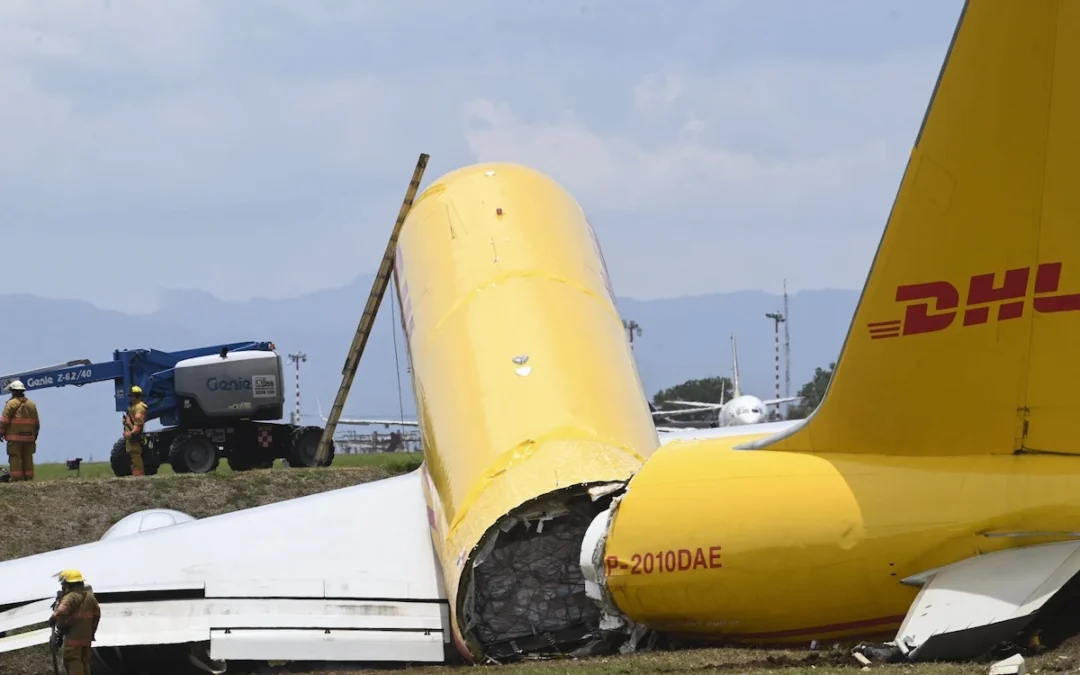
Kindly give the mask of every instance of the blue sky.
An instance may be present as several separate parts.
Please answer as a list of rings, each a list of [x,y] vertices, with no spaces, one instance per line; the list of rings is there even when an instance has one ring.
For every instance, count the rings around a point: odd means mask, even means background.
[[[646,299],[746,289],[778,290],[785,275],[790,289],[861,287],[962,3],[956,0],[718,0],[566,2],[386,0],[3,0],[0,4],[0,201],[5,249],[23,275],[5,289],[89,301],[97,306],[134,312],[151,311],[165,288],[201,289],[228,300],[287,297],[343,284],[376,268],[418,152],[432,154],[425,182],[458,166],[491,159],[524,162],[551,174],[576,196],[596,226],[618,295]]]

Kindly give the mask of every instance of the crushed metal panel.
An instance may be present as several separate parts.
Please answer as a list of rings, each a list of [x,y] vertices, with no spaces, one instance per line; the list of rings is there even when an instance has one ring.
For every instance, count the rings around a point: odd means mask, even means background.
[[[1002,634],[1013,635],[1031,621],[1034,613],[1080,570],[1080,542],[1069,541],[1005,550],[977,556],[940,568],[929,577],[910,608],[897,634],[896,643],[914,660],[970,658],[992,647]]]
[[[442,663],[445,657],[442,635],[437,631],[375,631],[303,629],[285,630],[261,630],[233,629],[212,631],[210,656],[216,660],[330,661],[403,662]]]

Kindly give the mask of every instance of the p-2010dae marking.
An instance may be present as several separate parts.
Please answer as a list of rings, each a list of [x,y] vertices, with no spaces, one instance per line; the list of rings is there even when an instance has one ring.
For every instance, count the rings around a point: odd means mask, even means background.
[[[941,331],[951,326],[959,312],[960,292],[954,285],[946,281],[936,281],[926,283],[902,285],[896,289],[895,300],[901,302],[924,301],[907,306],[902,320],[871,322],[867,324],[871,339],[878,339]],[[969,278],[963,320],[963,327],[985,324],[989,321],[991,305],[997,303],[996,318],[998,322],[1023,317],[1032,267],[1005,270],[1001,286],[995,286],[996,273],[974,275]],[[1037,313],[1054,313],[1080,310],[1080,293],[1058,293],[1062,268],[1062,262],[1040,264],[1036,270],[1032,306]],[[934,302],[936,313],[930,313],[930,301]]]
[[[720,546],[712,546],[707,548],[699,547],[695,549],[671,549],[641,554],[635,553],[631,555],[629,564],[615,556],[608,556],[605,560],[605,568],[608,573],[620,568],[624,569],[629,568],[632,575],[661,573],[672,573],[690,571],[700,569],[711,569],[722,568]]]

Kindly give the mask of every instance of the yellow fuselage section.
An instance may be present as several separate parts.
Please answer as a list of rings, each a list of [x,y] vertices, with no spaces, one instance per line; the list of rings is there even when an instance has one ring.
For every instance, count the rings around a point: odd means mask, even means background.
[[[462,654],[483,652],[462,638],[464,585],[480,541],[510,512],[539,497],[575,486],[628,479],[659,444],[593,230],[577,202],[554,180],[527,167],[503,162],[463,167],[438,178],[417,198],[400,233],[395,269],[424,449],[423,484],[433,538],[450,603],[455,642]]]
[[[752,436],[743,437],[671,444],[658,451],[633,478],[615,516],[606,545],[604,572],[613,602],[632,620],[668,634],[751,643],[783,643],[893,635],[919,588],[901,583],[901,579],[981,553],[1065,539],[1068,535],[988,536],[994,534],[1080,530],[1080,460],[1049,455],[933,457],[811,454],[730,449]]]

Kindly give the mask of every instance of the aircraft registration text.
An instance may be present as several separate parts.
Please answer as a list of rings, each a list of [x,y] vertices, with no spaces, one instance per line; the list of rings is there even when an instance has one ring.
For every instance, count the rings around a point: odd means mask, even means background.
[[[609,573],[617,569],[629,569],[632,575],[682,572],[703,569],[714,569],[722,567],[720,545],[693,549],[671,549],[652,552],[631,554],[629,562],[621,560],[616,556],[607,556],[605,560],[605,569]]]

